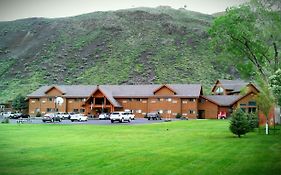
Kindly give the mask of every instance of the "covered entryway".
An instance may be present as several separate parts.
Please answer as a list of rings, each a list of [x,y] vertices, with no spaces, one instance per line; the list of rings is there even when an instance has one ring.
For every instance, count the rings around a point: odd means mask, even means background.
[[[114,98],[112,96],[108,95],[105,93],[98,87],[92,94],[85,102],[85,112],[87,115],[91,115],[95,117],[98,117],[99,114],[104,113],[109,113],[113,112],[116,106],[116,102]],[[118,104],[117,107],[119,107]]]

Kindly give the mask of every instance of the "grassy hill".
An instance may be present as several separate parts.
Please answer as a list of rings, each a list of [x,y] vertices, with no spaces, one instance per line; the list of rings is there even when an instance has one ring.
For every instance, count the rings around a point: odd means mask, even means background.
[[[167,7],[159,7],[157,8],[140,8],[125,10],[92,13],[74,17],[53,19],[37,18],[24,19],[8,22],[0,22],[0,102],[10,100],[19,94],[26,95],[44,84],[137,84],[160,83],[201,83],[207,87],[219,78],[226,78],[230,76],[228,72],[218,68],[219,64],[214,60],[216,57],[209,47],[208,42],[209,38],[207,31],[214,16],[206,15],[181,9],[177,10]]]

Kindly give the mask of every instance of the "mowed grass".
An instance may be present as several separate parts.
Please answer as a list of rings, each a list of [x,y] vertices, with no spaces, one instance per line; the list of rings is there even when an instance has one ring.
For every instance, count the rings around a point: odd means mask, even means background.
[[[263,131],[256,131],[248,134],[239,139],[229,132],[229,121],[207,120],[195,120],[191,121],[177,121],[165,123],[142,125],[110,125],[106,126],[96,125],[61,125],[55,124],[35,125],[21,124],[23,125],[0,124],[0,174],[16,174],[37,175],[48,174],[52,175],[57,174],[102,174],[106,175],[145,174],[149,175],[176,174],[180,175],[187,174],[228,174],[243,174],[247,175],[252,174],[270,174],[274,175],[281,174],[281,135],[280,130],[274,135],[264,135]]]

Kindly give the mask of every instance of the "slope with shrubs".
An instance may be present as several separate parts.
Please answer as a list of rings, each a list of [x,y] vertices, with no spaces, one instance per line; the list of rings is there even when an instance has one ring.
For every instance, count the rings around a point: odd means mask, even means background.
[[[217,78],[226,78],[230,76],[228,72],[217,68],[220,64],[213,59],[216,57],[209,47],[208,42],[209,37],[207,31],[213,18],[212,16],[190,11],[183,9],[176,10],[168,7],[160,7],[156,8],[141,8],[104,12],[98,12],[67,18],[50,19],[40,18],[33,18],[7,22],[0,22],[0,103],[13,99],[19,94],[26,95],[44,84],[138,84],[161,83],[200,83],[207,87],[211,85]]]

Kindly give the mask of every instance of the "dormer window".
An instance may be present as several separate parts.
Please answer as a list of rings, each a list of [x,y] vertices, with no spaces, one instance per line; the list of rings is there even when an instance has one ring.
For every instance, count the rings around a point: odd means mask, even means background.
[[[218,87],[215,92],[216,92],[217,95],[223,95],[224,89],[222,87]]]

